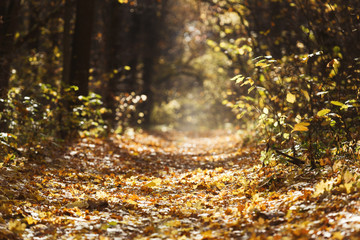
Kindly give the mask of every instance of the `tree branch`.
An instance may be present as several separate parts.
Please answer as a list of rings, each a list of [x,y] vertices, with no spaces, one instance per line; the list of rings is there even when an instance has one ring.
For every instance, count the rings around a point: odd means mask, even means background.
[[[0,139],[0,143],[5,146],[7,147],[18,154],[20,156],[22,156],[22,152],[14,147],[13,147],[7,143],[1,140]]]
[[[275,152],[285,157],[290,158],[286,161],[290,161],[289,162],[294,164],[300,167],[302,165],[306,163],[304,161],[297,158],[284,153],[279,150],[275,149],[274,150]]]

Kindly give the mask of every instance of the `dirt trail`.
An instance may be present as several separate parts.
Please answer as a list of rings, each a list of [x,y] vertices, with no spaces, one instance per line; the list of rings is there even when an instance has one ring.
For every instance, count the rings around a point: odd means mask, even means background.
[[[360,230],[358,192],[349,188],[349,194],[342,194],[348,190],[344,184],[351,182],[349,175],[346,183],[335,183],[340,173],[330,172],[309,171],[288,165],[279,164],[272,167],[263,167],[259,160],[259,149],[249,146],[243,147],[240,136],[222,132],[213,132],[206,135],[188,135],[177,133],[136,134],[110,138],[105,140],[85,138],[70,146],[62,153],[57,153],[41,162],[26,163],[22,165],[21,161],[11,166],[1,168],[0,183],[1,214],[0,223],[0,239],[262,239],[343,239],[357,236]],[[326,186],[314,186],[320,177],[326,177],[334,182],[332,191],[326,191]]]

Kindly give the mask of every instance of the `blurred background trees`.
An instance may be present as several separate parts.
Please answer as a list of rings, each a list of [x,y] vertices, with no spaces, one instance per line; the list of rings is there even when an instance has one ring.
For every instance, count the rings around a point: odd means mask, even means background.
[[[126,127],[140,127],[149,128],[156,125],[161,125],[186,130],[196,130],[202,126],[218,128],[223,126],[232,116],[231,110],[223,105],[220,91],[226,91],[226,86],[230,84],[224,70],[225,65],[229,64],[226,58],[208,50],[206,43],[207,35],[211,35],[209,28],[202,23],[200,16],[205,9],[202,3],[189,0],[175,1],[161,0],[56,0],[52,1],[38,0],[29,1],[1,1],[0,48],[2,57],[0,70],[1,92],[1,146],[5,151],[23,147],[34,152],[57,139],[66,139],[75,135],[93,135],[97,136],[111,132],[123,132]]]

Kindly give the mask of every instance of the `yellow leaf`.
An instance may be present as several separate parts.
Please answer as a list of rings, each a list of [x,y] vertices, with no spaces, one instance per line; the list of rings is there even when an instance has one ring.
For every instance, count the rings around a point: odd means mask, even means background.
[[[178,220],[172,220],[168,221],[165,225],[169,227],[179,227],[181,224],[182,223]]]
[[[305,97],[307,101],[310,101],[310,97],[308,92],[304,90],[301,90],[301,91]]]
[[[296,96],[294,94],[290,93],[288,93],[286,99],[289,103],[294,103],[296,100]]]
[[[332,166],[334,172],[337,172],[340,168],[341,170],[342,165],[343,167],[343,162],[341,161],[337,161],[333,164],[333,168]]]
[[[124,201],[127,203],[133,205],[137,205],[137,202],[133,201],[135,200],[128,199]]]
[[[348,195],[349,194],[352,192],[352,188],[353,184],[351,183],[345,183],[344,186]]]
[[[248,94],[254,90],[255,88],[255,86],[252,86],[252,87],[248,89]]]
[[[354,176],[353,175],[349,170],[346,170],[343,176],[343,178],[345,183],[351,183],[349,182],[353,181]]]
[[[323,179],[321,182],[320,180],[320,182],[316,184],[314,193],[313,194],[314,197],[317,197],[321,195],[325,192],[330,191],[333,187],[333,182],[330,180],[325,182]]]
[[[69,203],[64,207],[69,208],[76,208],[74,207],[83,208],[87,208],[88,206],[88,205],[87,201],[76,201],[72,203]]]
[[[160,178],[157,178],[155,179],[150,182],[146,184],[146,186],[152,188],[160,185],[162,181]]]
[[[28,224],[29,225],[36,224],[37,222],[37,220],[36,220],[30,216],[29,216],[24,219]]]
[[[254,65],[257,67],[265,68],[269,66],[271,65],[269,64],[268,64],[264,61],[266,60],[261,60]]]
[[[26,230],[26,225],[25,223],[21,223],[21,221],[17,220],[12,221],[11,219],[8,224],[8,229],[13,232],[16,233],[20,233],[24,232],[25,228]]]
[[[306,131],[310,130],[308,128],[308,126],[311,124],[306,122],[302,122],[297,124],[296,124],[293,129],[292,132],[299,131]]]
[[[317,114],[317,116],[319,116],[320,117],[325,115],[329,113],[330,112],[332,111],[329,109],[324,109],[320,110]]]
[[[207,230],[209,231],[202,232],[202,235],[203,239],[209,238],[213,238],[213,234],[211,230]]]
[[[331,104],[338,106],[341,106],[341,108],[344,104],[338,101],[331,101]]]
[[[332,236],[332,239],[341,240],[344,238],[341,232],[334,232]]]
[[[220,190],[225,187],[225,184],[221,182],[216,182],[215,186]]]

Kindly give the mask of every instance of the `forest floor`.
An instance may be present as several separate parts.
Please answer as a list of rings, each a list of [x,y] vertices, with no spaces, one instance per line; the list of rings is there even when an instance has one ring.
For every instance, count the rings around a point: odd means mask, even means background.
[[[83,138],[69,145],[61,151],[52,152],[38,160],[26,161],[20,158],[7,165],[0,168],[0,239],[203,239],[358,239],[360,235],[360,191],[359,168],[347,163],[345,159],[336,161],[331,167],[327,164],[314,170],[307,167],[301,168],[287,164],[281,164],[265,167],[258,161],[261,148],[254,145],[243,144],[241,136],[220,132],[213,132],[206,135],[175,133],[139,133],[105,139]]]

